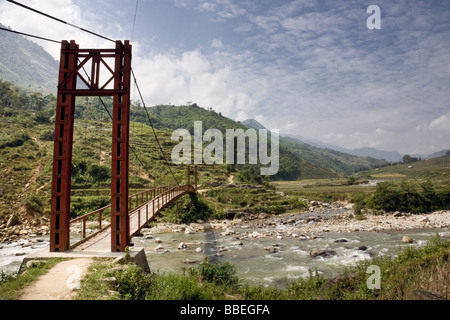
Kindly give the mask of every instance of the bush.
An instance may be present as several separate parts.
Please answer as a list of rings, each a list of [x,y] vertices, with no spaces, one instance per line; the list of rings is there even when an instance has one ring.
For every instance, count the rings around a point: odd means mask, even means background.
[[[9,140],[2,142],[0,142],[0,149],[2,149],[8,147],[15,147],[22,146],[23,144],[31,139],[29,135],[25,133],[20,133],[22,134],[16,134],[12,136]]]
[[[127,267],[120,271],[118,271],[114,274],[117,281],[117,289],[119,293],[127,299],[132,300],[144,300],[149,290],[153,280],[151,275],[143,272],[141,268],[134,264],[128,264]]]
[[[214,212],[203,199],[202,197],[196,194],[190,194],[182,197],[177,201],[164,210],[163,214],[165,218],[171,222],[178,223],[188,223],[195,222],[200,219],[201,220],[205,220],[213,214]]]
[[[44,209],[44,204],[41,198],[35,194],[29,194],[26,199],[26,203],[25,204],[27,208],[37,212],[42,213]]]
[[[196,268],[191,269],[191,274],[196,276],[200,278],[201,280],[220,285],[237,289],[239,286],[239,279],[236,275],[236,271],[234,266],[230,263],[228,261],[224,262],[218,261],[216,264],[212,263],[208,258],[203,262]]]
[[[105,166],[92,164],[89,168],[87,172],[95,181],[104,181],[110,179],[111,175],[110,168],[109,168]]]
[[[450,188],[446,187],[438,191],[436,187],[432,182],[425,182],[419,185],[413,182],[404,181],[400,183],[386,182],[378,183],[376,190],[370,203],[374,209],[380,209],[390,212],[395,211],[399,211],[415,213],[422,213],[440,209],[447,209],[450,205]]]

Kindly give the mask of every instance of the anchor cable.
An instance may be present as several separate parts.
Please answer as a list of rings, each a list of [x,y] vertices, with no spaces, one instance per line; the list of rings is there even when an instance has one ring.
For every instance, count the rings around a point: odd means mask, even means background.
[[[86,29],[75,25],[63,20],[38,10],[25,5],[16,1],[12,0],[5,0],[13,4],[17,5],[26,9],[44,16],[51,19],[78,29],[109,41],[114,42],[116,41],[106,37],[99,34]]]
[[[36,38],[42,40],[43,40],[60,44],[62,42],[60,41],[59,41],[51,39],[38,36],[26,33],[21,32],[6,28],[2,27],[0,27],[0,30],[2,30],[13,33],[25,36]]]

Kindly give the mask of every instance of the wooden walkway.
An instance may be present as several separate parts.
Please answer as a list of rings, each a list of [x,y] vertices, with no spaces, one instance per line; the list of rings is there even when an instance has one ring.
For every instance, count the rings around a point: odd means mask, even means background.
[[[130,238],[140,232],[141,228],[151,221],[168,205],[182,196],[186,194],[195,192],[195,187],[188,185],[181,185],[183,186],[167,187],[157,190],[153,189],[144,191],[129,197],[131,207],[135,201],[134,208],[129,211],[130,227]],[[82,223],[83,228],[82,233],[82,239],[71,245],[71,251],[78,252],[111,252],[111,231],[110,224],[102,228],[102,215],[108,210],[109,206],[72,220],[71,224],[77,223]],[[86,230],[87,221],[95,214],[100,215],[98,222],[98,231],[88,236]]]

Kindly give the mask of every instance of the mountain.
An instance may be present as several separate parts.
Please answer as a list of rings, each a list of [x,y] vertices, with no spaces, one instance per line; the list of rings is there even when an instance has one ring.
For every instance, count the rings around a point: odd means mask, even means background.
[[[363,157],[369,157],[381,160],[385,160],[391,162],[397,162],[402,160],[403,154],[395,151],[386,151],[375,149],[376,148],[365,147],[353,149],[349,149],[335,145],[326,143],[316,140],[298,137],[297,138],[304,142],[317,147],[330,149],[356,156]]]
[[[345,152],[345,149],[330,145],[305,139],[306,141],[296,138],[288,136],[284,137],[280,137],[280,143],[301,158],[315,165],[328,168],[343,174],[350,174],[356,171],[365,170],[372,168],[387,165],[386,161],[365,155],[355,155],[349,152]],[[260,123],[252,118],[241,122],[249,127],[257,129],[266,128]]]
[[[217,129],[222,132],[225,140],[225,132],[228,129],[239,129],[248,130],[247,126],[224,116],[211,109],[207,110],[194,104],[189,106],[160,105],[148,108],[150,117],[155,127],[160,130],[173,131],[179,128],[187,129],[193,136],[194,130],[194,121],[202,121],[202,127],[203,131],[210,129]],[[283,138],[280,136],[279,157],[279,171],[272,179],[294,180],[298,179],[319,178],[329,178],[338,177],[339,175],[335,170],[310,162],[304,159],[297,154],[283,142]],[[134,107],[131,112],[132,116],[136,121],[147,123],[147,119],[139,107]],[[242,171],[248,171],[255,170],[259,172],[259,165],[234,165],[235,168]],[[225,146],[225,141],[223,141],[223,145]]]
[[[0,78],[16,85],[24,89],[45,94],[51,93],[56,94],[59,63],[40,46],[20,35],[15,34],[0,30]],[[4,29],[6,27],[0,24]]]
[[[241,123],[246,126],[257,130],[262,129],[266,129],[263,125],[256,120],[254,119],[250,119],[246,120],[241,122]]]
[[[355,155],[363,157],[370,157],[378,159],[381,159],[392,162],[397,162],[402,160],[403,155],[397,152],[393,151],[388,151],[378,150],[374,148],[366,147],[361,148],[348,150],[345,152]]]

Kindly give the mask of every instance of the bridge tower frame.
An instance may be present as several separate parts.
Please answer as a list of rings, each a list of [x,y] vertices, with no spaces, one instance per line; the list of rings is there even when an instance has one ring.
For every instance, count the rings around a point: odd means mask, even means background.
[[[50,252],[60,252],[69,250],[70,244],[70,211],[71,177],[74,124],[75,106],[75,97],[80,96],[113,96],[112,144],[111,189],[111,251],[117,251],[124,252],[126,247],[130,244],[130,225],[128,207],[129,141],[131,67],[132,47],[128,41],[116,41],[115,49],[80,49],[74,40],[69,41],[62,41],[61,50],[55,122],[51,206],[50,233]],[[90,64],[90,77],[84,69]],[[114,65],[110,66],[107,61],[114,58]],[[83,83],[85,88],[76,88]],[[82,68],[86,75],[81,73]],[[105,78],[105,74],[111,76]]]

